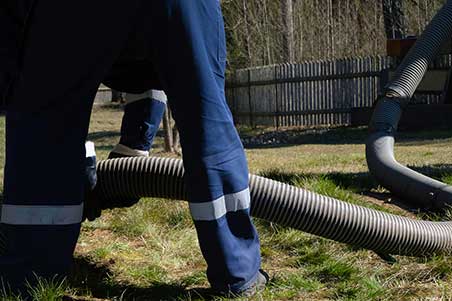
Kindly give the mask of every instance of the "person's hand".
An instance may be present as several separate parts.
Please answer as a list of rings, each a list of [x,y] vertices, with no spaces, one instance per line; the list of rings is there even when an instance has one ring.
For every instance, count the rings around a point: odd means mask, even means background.
[[[84,203],[83,220],[88,219],[89,221],[93,221],[101,215],[102,209],[102,203],[101,199],[98,195],[96,188],[97,182],[96,161],[96,157],[95,156],[86,158],[85,175],[85,186]]]
[[[85,196],[84,205],[83,220],[93,221],[102,215],[102,210],[109,209],[130,207],[136,204],[141,198],[127,197],[119,197],[112,199],[106,199],[100,194],[98,189],[97,182],[96,164],[95,157],[90,157],[92,158],[87,158],[87,162],[85,172]],[[115,154],[110,154],[109,159],[114,158],[125,157],[127,156],[119,156]]]
[[[89,221],[93,221],[97,218],[101,216],[102,210],[102,203],[95,190],[88,190],[88,188],[85,192],[85,199],[83,211],[83,220],[87,219]]]

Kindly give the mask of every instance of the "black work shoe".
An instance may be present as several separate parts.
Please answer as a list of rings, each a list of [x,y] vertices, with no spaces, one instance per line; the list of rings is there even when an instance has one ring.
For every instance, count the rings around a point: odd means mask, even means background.
[[[261,269],[260,269],[256,280],[251,286],[246,289],[243,290],[238,292],[230,292],[232,291],[227,292],[222,290],[214,290],[214,295],[217,295],[222,297],[231,298],[249,297],[253,296],[262,291],[266,288],[265,287],[269,280],[269,276],[266,272]]]
[[[129,157],[148,157],[149,155],[149,150],[144,150],[132,148],[128,146],[118,143],[113,149],[110,153],[108,159],[120,158]]]
[[[108,159],[122,158],[131,157],[120,153],[119,153],[113,151],[111,152],[110,153],[108,157]]]
[[[256,280],[255,283],[248,288],[238,293],[234,294],[233,293],[234,297],[250,297],[264,290],[266,285],[267,284],[269,280],[269,276],[266,272],[261,269],[260,269]]]

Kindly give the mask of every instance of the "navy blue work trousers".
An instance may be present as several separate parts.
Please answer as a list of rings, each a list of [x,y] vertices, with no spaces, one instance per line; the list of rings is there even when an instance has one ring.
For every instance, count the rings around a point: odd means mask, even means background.
[[[20,287],[25,278],[31,279],[34,272],[40,276],[65,275],[70,266],[72,255],[79,233],[83,204],[85,152],[84,143],[87,135],[92,102],[101,81],[115,61],[132,30],[135,20],[148,20],[149,41],[159,41],[152,48],[151,55],[161,82],[168,96],[180,134],[190,207],[198,235],[201,249],[208,266],[207,273],[209,281],[214,288],[239,292],[252,284],[257,276],[260,265],[259,239],[249,215],[250,197],[248,187],[248,170],[243,148],[235,128],[224,96],[224,73],[226,56],[224,27],[219,0],[131,0],[125,1],[93,0],[36,0],[25,33],[18,72],[9,94],[6,121],[6,161],[4,187],[5,198],[1,214],[1,227],[7,243],[0,253],[0,276],[12,286]]]
[[[126,94],[126,104],[124,108],[124,113],[121,125],[121,137],[119,143],[133,150],[149,152],[162,120],[166,107],[166,96],[163,91],[150,90],[146,93],[138,95]]]

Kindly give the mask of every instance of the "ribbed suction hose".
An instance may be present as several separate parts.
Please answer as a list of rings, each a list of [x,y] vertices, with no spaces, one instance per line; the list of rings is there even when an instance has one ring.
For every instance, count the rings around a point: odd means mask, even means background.
[[[338,241],[373,250],[380,254],[425,255],[448,252],[452,249],[452,222],[439,222],[419,221],[366,208],[344,202],[279,182],[251,174],[250,179],[251,205],[251,214],[256,217],[285,226],[290,227]],[[98,162],[98,185],[99,193],[107,199],[147,197],[154,197],[185,200],[184,173],[182,161],[178,159],[164,158],[122,158]]]
[[[403,109],[408,103],[425,74],[429,64],[435,57],[442,44],[452,37],[452,1],[448,0],[435,16],[397,69],[391,82],[386,86],[383,97],[378,101],[369,126],[370,134],[366,143],[366,158],[370,172],[380,184],[396,195],[416,206],[429,209],[437,209],[452,204],[452,187],[414,171],[398,163],[394,157],[394,137]]]

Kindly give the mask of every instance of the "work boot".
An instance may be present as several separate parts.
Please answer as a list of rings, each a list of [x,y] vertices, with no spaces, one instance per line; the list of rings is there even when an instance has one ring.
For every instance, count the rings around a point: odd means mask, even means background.
[[[250,297],[258,293],[264,291],[265,287],[269,280],[269,276],[266,272],[261,269],[260,268],[258,276],[254,284],[248,288],[242,291],[237,294],[233,294],[237,297]]]
[[[113,151],[109,153],[108,159],[124,158],[129,157],[131,157],[120,153],[118,153]]]
[[[149,155],[149,151],[134,149],[122,144],[117,144],[110,153],[108,157],[108,159],[120,158],[131,157],[148,157]]]
[[[251,286],[243,290],[238,292],[233,293],[235,292],[216,291],[215,294],[223,297],[230,298],[250,297],[255,295],[258,293],[262,292],[265,288],[265,287],[269,280],[269,276],[264,270],[260,269],[256,280]]]

